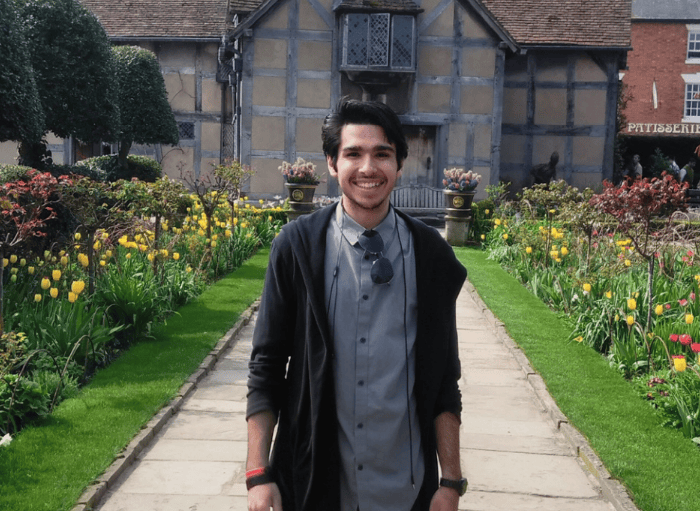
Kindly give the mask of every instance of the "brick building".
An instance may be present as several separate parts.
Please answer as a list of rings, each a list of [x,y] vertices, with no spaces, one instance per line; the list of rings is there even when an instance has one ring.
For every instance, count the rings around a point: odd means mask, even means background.
[[[632,50],[628,54],[628,68],[623,74],[622,80],[629,99],[623,113],[626,121],[622,129],[627,161],[635,154],[639,154],[643,168],[648,168],[651,162],[651,156],[658,147],[664,155],[675,160],[679,166],[684,166],[693,155],[693,149],[700,144],[700,3],[695,0],[632,0]]]

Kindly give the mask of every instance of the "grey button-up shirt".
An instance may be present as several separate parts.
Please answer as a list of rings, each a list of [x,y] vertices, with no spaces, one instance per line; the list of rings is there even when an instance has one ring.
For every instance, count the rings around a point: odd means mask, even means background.
[[[397,511],[410,511],[423,481],[424,469],[414,389],[414,382],[417,293],[415,275],[415,257],[412,236],[404,221],[397,216],[392,208],[387,216],[375,229],[384,241],[384,256],[390,260],[395,275],[389,284],[376,284],[371,280],[370,271],[377,256],[365,252],[357,242],[365,229],[349,217],[339,205],[335,218],[328,226],[325,261],[325,293],[330,326],[334,341],[335,358],[334,371],[341,460],[341,511],[348,511]]]

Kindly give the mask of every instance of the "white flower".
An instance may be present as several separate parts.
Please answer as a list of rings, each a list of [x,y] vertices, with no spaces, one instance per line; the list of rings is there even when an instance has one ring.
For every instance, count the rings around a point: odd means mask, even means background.
[[[0,447],[9,445],[12,441],[12,438],[10,434],[8,433],[7,432],[0,440]]]
[[[572,297],[572,302],[578,301],[579,300],[579,296],[576,294],[575,293]]]

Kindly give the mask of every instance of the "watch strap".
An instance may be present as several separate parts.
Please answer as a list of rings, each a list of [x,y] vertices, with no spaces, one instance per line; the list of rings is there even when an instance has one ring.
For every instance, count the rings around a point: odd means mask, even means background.
[[[468,484],[467,480],[464,478],[457,480],[452,480],[444,478],[440,478],[439,485],[445,487],[453,489],[458,493],[461,498],[466,492]]]

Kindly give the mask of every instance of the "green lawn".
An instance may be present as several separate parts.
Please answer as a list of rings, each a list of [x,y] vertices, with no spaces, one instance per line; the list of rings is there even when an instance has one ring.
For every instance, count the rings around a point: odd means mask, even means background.
[[[175,396],[184,382],[197,368],[210,351],[261,293],[269,250],[261,250],[236,271],[210,287],[195,301],[185,306],[155,331],[155,339],[136,344],[111,365],[98,373],[76,398],[64,401],[51,416],[38,425],[24,429],[7,449],[0,449],[0,510],[16,511],[45,510],[55,511],[71,509],[86,487],[98,477],[113,461],[115,457],[156,413]]]
[[[570,332],[565,322],[549,309],[495,262],[487,259],[486,253],[477,248],[456,248],[455,252],[469,271],[469,279],[487,306],[504,324],[509,334],[523,350],[534,368],[544,378],[550,393],[568,419],[588,440],[611,474],[625,485],[642,511],[700,511],[700,492],[697,479],[700,474],[700,449],[678,431],[663,427],[660,418],[649,405],[638,396],[630,384],[597,353],[581,344],[567,341]]]

